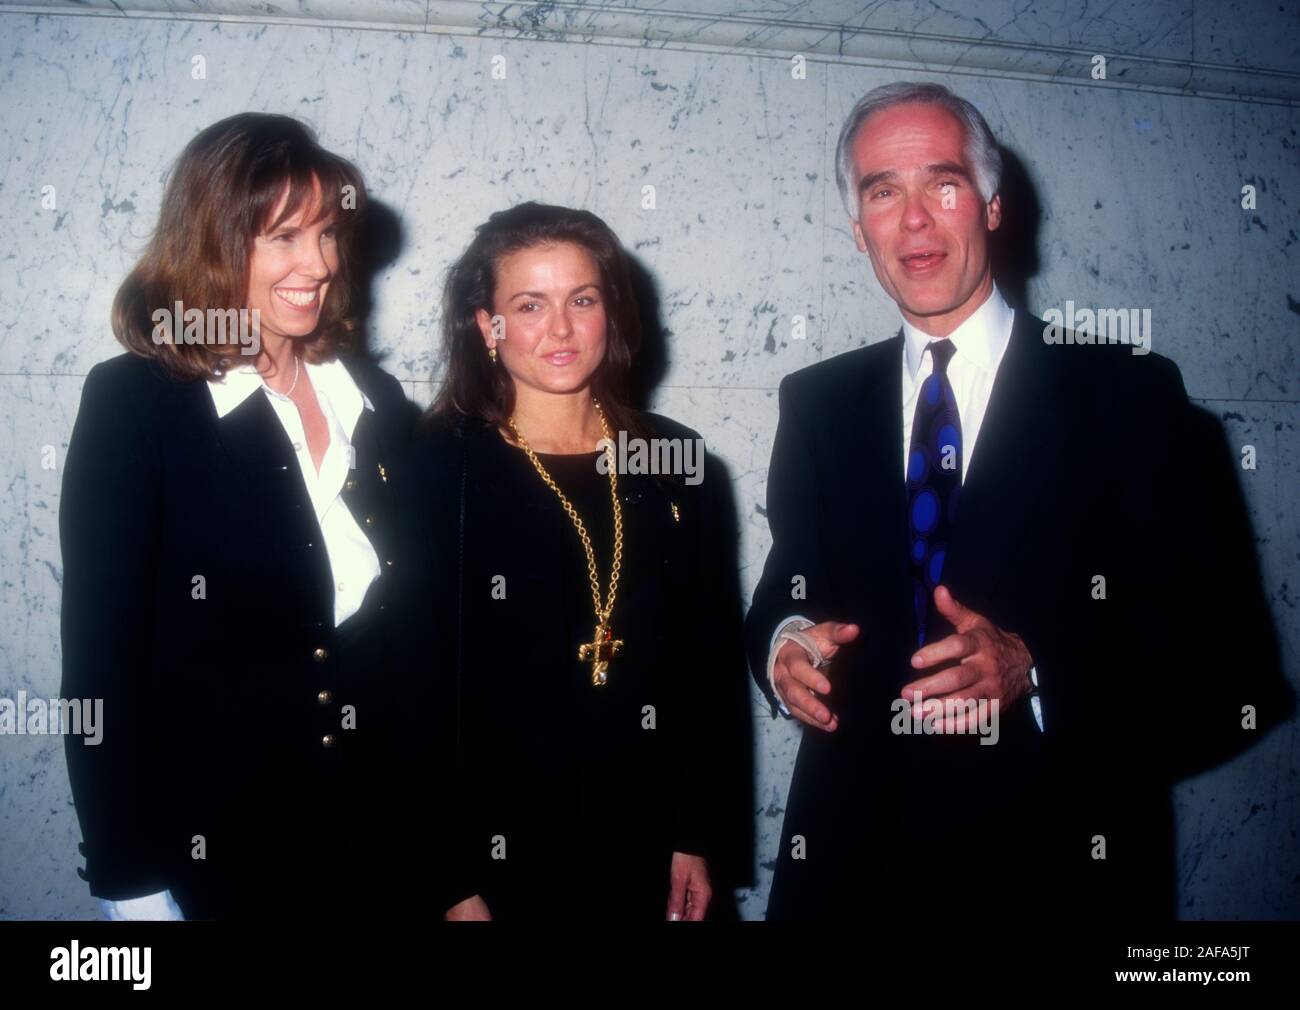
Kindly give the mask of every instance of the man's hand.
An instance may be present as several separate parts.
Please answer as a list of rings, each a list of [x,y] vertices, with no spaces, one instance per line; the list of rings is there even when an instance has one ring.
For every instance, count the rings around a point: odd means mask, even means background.
[[[445,921],[491,921],[492,917],[484,899],[480,895],[475,895],[462,901],[448,910],[445,914]]]
[[[670,921],[700,921],[704,919],[711,900],[712,892],[707,863],[704,858],[680,852],[673,852],[670,870],[670,893],[667,904],[666,919]]]
[[[942,704],[944,698],[997,700],[1000,711],[1031,691],[1031,683],[1028,674],[1033,661],[1020,637],[996,627],[986,618],[960,604],[942,584],[934,590],[935,607],[955,628],[954,634],[925,646],[912,655],[911,664],[917,670],[939,665],[944,667],[941,671],[912,682],[902,688],[901,696],[911,704],[919,691],[924,704],[934,701]],[[975,713],[967,713],[964,707],[952,717],[941,720],[946,733],[976,732]]]
[[[833,732],[839,727],[838,719],[818,697],[828,695],[831,690],[831,683],[826,675],[812,666],[804,649],[796,642],[786,641],[778,652],[773,668],[773,687],[793,716],[808,725],[829,732]],[[842,645],[854,641],[859,635],[858,625],[827,621],[806,629],[802,633],[813,639],[825,660],[829,661]]]

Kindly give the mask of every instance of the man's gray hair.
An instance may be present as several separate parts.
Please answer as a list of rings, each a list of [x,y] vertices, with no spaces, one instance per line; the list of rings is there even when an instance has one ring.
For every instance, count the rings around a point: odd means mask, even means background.
[[[856,193],[851,192],[854,173],[851,149],[858,131],[866,119],[875,112],[906,103],[918,103],[938,105],[953,113],[964,125],[966,134],[965,157],[973,172],[975,184],[986,204],[997,192],[1001,181],[1002,161],[997,143],[986,121],[976,107],[941,85],[929,83],[900,82],[880,86],[870,91],[857,102],[845,120],[838,140],[835,165],[836,181],[846,209],[853,220],[858,220],[859,204]]]

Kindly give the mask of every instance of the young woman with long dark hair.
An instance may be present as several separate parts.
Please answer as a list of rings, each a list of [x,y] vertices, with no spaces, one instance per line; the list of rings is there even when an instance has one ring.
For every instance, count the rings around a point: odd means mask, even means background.
[[[703,919],[713,898],[710,862],[719,846],[719,763],[711,752],[723,724],[721,682],[744,663],[739,637],[710,604],[734,572],[715,571],[711,539],[721,535],[715,482],[726,479],[706,466],[698,433],[660,415],[636,411],[627,393],[642,332],[625,253],[608,225],[589,212],[529,203],[492,215],[451,270],[443,299],[446,382],[404,471],[403,507],[416,531],[407,575],[428,574],[424,585],[403,594],[404,622],[426,636],[409,650],[437,692],[431,708],[449,717],[439,737],[446,799],[436,861],[448,919]],[[692,453],[704,472],[649,473],[618,450],[652,441]]]

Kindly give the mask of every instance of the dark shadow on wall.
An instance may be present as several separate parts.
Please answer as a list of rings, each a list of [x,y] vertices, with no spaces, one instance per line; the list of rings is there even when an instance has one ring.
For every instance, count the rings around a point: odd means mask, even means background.
[[[399,259],[405,245],[405,235],[401,220],[397,213],[385,203],[371,199],[367,205],[366,216],[357,239],[357,260],[355,268],[354,286],[357,293],[359,317],[362,321],[362,334],[356,351],[379,365],[381,359],[374,351],[371,338],[372,330],[371,322],[376,304],[375,288],[384,271]]]
[[[992,236],[990,251],[994,276],[1005,299],[1016,310],[1029,311],[1027,291],[1029,281],[1038,274],[1041,265],[1038,252],[1042,210],[1036,187],[1025,164],[1016,153],[1005,147],[1000,147],[1003,163],[1003,171],[1000,189],[1002,208],[1002,223]]]
[[[631,284],[637,300],[642,330],[642,344],[634,365],[632,397],[634,406],[641,410],[646,409],[652,398],[654,391],[668,373],[668,341],[673,335],[666,327],[662,319],[658,286],[652,274],[633,256],[628,254],[628,264]]]

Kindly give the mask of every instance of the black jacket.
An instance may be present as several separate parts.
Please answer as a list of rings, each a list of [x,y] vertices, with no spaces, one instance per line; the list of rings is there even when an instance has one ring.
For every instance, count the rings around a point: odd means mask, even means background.
[[[901,335],[795,372],[784,380],[767,490],[773,545],[746,621],[752,674],[770,698],[765,667],[771,633],[787,615],[859,623],[862,635],[832,661],[830,706],[841,718],[836,734],[803,729],[769,906],[770,918],[852,915],[864,900],[907,916],[938,911],[922,894],[943,897],[943,912],[1043,916],[1104,909],[1110,901],[1137,914],[1172,914],[1171,780],[1241,748],[1288,709],[1243,508],[1218,427],[1188,403],[1176,366],[1158,355],[1134,356],[1126,346],[1047,346],[1041,321],[1018,311],[961,495],[943,580],[959,601],[1024,639],[1039,672],[1045,733],[1037,732],[1027,698],[1000,714],[1000,743],[981,747],[973,739],[895,734],[890,703],[915,675],[908,664],[916,639],[907,554],[906,497],[902,468]],[[1242,730],[1244,704],[1258,709],[1260,731]],[[795,575],[806,579],[807,599],[790,597]],[[1105,577],[1105,600],[1095,598],[1096,575]],[[1106,839],[1106,860],[1095,859],[1098,835]]]
[[[407,442],[417,412],[395,380],[367,361],[344,362],[376,410],[363,410],[352,439],[357,459],[343,498],[380,555],[381,573],[358,614],[334,628],[333,581],[318,524],[288,438],[264,395],[253,395],[220,420],[203,381],[175,382],[154,361],[123,354],[91,369],[67,453],[60,510],[63,563],[63,696],[104,699],[104,739],[95,747],[69,736],[66,749],[91,893],[106,899],[132,898],[170,887],[188,917],[240,917],[264,909],[287,915],[323,894],[352,895],[361,854],[348,855],[344,840],[355,840],[360,811],[375,812],[378,783],[393,779],[393,685],[383,652],[385,612],[393,563],[399,562],[392,487],[383,469]],[[343,729],[345,705],[355,706],[355,729]]]
[[[663,915],[671,851],[685,851],[724,863],[737,842],[725,815],[745,794],[736,773],[737,728],[748,718],[742,689],[746,679],[738,604],[727,605],[735,571],[722,567],[726,476],[709,461],[701,485],[685,485],[646,475],[619,475],[626,548],[612,626],[627,647],[612,663],[607,687],[594,688],[576,655],[578,635],[589,636],[594,623],[585,571],[573,570],[578,537],[555,495],[495,430],[476,420],[435,418],[397,475],[414,552],[405,574],[417,580],[401,593],[407,649],[430,695],[422,708],[445,728],[432,734],[428,777],[450,822],[437,836],[442,909],[475,894],[484,895],[495,917],[564,917],[600,907],[604,916]],[[697,438],[696,433],[660,416],[647,418],[662,437]],[[505,840],[507,859],[492,859],[493,838]],[[645,705],[655,707],[655,729],[644,729]],[[572,601],[577,598],[584,616],[574,627]],[[600,567],[602,592],[609,574],[607,553]],[[599,822],[599,838],[583,830]],[[505,595],[491,593],[498,576]]]

